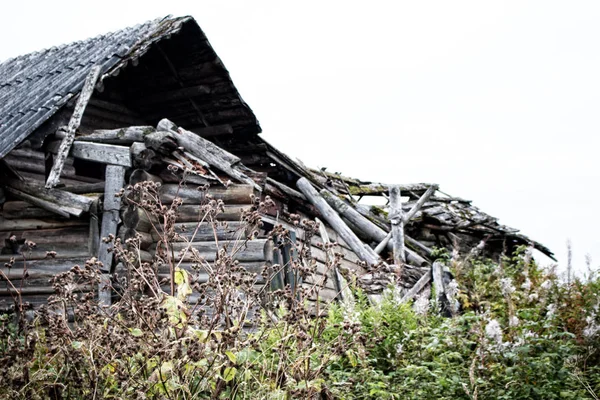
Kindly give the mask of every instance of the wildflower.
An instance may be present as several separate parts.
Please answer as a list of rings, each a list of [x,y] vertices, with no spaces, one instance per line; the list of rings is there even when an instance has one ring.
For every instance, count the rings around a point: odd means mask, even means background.
[[[542,289],[547,290],[551,288],[552,284],[551,280],[548,280],[548,279],[544,281],[540,286]]]
[[[597,324],[595,320],[595,314],[592,314],[586,318],[587,327],[583,330],[583,334],[586,338],[590,338],[594,336],[600,332],[600,325]]]
[[[530,290],[531,286],[531,282],[528,277],[523,284],[522,283],[521,288],[527,291]]]
[[[400,343],[399,342],[396,346],[396,352],[397,354],[401,354],[403,351],[403,345]]]
[[[539,297],[537,293],[533,292],[535,293],[531,293],[528,297],[528,301],[531,302],[537,301]]]
[[[519,323],[519,319],[515,316],[511,316],[509,319],[509,326],[514,327],[518,326]]]
[[[485,328],[485,330],[486,336],[496,343],[496,344],[501,345],[503,336],[502,330],[499,323],[496,319],[491,319],[488,323]]]
[[[556,313],[556,305],[554,304],[549,304],[547,307],[547,312],[546,317],[548,318],[552,318]]]
[[[515,288],[512,283],[512,280],[509,278],[504,278],[500,280],[501,289],[504,296],[505,295],[509,295],[515,292]]]

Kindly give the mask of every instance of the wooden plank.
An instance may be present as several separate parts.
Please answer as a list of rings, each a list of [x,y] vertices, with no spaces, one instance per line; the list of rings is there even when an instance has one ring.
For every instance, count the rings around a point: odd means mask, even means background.
[[[253,205],[247,204],[226,204],[223,209],[216,215],[216,219],[220,221],[240,221],[243,213],[251,209]],[[177,222],[197,222],[205,215],[200,205],[190,205],[184,204],[178,208],[176,219]]]
[[[79,126],[87,104],[93,92],[95,85],[100,73],[101,67],[96,65],[91,68],[80,93],[71,118],[68,125],[65,138],[62,140],[59,151],[54,160],[54,164],[46,182],[46,188],[51,188],[57,185],[66,159],[69,153],[70,148],[75,138],[75,131]]]
[[[94,199],[88,196],[83,196],[71,193],[61,189],[45,188],[43,184],[32,181],[20,181],[15,179],[11,179],[7,182],[7,187],[11,187],[34,197],[57,205],[64,208],[78,209],[78,211],[68,212],[73,215],[78,216],[83,212],[89,211],[89,209]]]
[[[75,141],[73,144],[72,153],[74,157],[103,163],[127,167],[131,167],[131,161],[130,148],[125,146],[121,146],[109,144]]]
[[[259,193],[262,189],[249,177],[236,166],[240,160],[239,158],[217,146],[213,143],[193,133],[181,128],[177,129],[175,125],[169,120],[161,120],[158,125],[158,129],[164,129],[170,133],[170,137],[176,142],[179,147],[183,147],[190,153],[204,161],[210,165],[222,171],[231,177],[239,181],[253,186]],[[148,147],[152,147],[149,143],[145,143]],[[154,134],[147,137],[153,136]]]
[[[340,217],[319,194],[312,185],[306,178],[302,178],[297,181],[297,185],[300,190],[315,207],[317,208],[324,218],[345,241],[356,254],[364,261],[372,265],[378,264],[380,260],[378,256],[360,240],[342,220]]]
[[[195,241],[208,241],[216,239],[221,240],[225,240],[246,239],[246,230],[247,224],[237,221],[233,221],[225,224],[221,223],[217,223],[213,226],[211,222],[203,222],[199,224],[198,222],[184,223],[176,223],[175,230],[179,237],[174,239],[175,243],[188,240]],[[162,239],[162,226],[158,226],[158,232],[155,230],[151,231],[152,239],[156,242]]]
[[[143,142],[145,136],[156,131],[154,127],[150,126],[132,126],[118,129],[104,130],[96,130],[87,135],[78,136],[76,141],[83,142],[81,141],[100,143],[122,145],[130,145],[136,142]]]
[[[105,178],[106,182],[105,191],[104,207],[100,237],[104,238],[112,235],[116,237],[118,225],[120,221],[119,213],[121,202],[121,198],[114,195],[122,189],[124,184],[125,166],[107,165],[106,168]],[[112,243],[105,243],[102,239],[99,246],[98,259],[103,263],[103,272],[99,286],[99,300],[101,304],[107,305],[111,305],[110,274],[112,269],[113,257],[113,252],[108,253],[109,247],[112,247]]]
[[[207,195],[217,200],[222,200],[228,204],[248,204],[251,199],[251,195],[255,193],[254,187],[250,185],[240,184],[232,184],[227,187],[212,187],[207,191],[199,190],[199,186],[187,185],[189,186],[180,186],[176,184],[165,184],[160,189],[160,198],[164,205],[172,202],[174,198],[179,197],[183,199],[184,204],[204,204],[207,200]]]
[[[60,216],[64,218],[69,218],[71,214],[75,216],[80,216],[83,212],[83,210],[71,207],[60,206],[45,200],[37,198],[21,191],[10,187],[6,187],[5,190],[12,195],[17,198],[28,202],[36,206]]]
[[[87,221],[77,220],[42,219],[10,219],[0,218],[0,231],[23,230],[48,229],[67,227],[87,226]]]
[[[420,291],[424,289],[427,284],[431,281],[432,276],[431,271],[427,271],[417,282],[401,299],[401,303],[406,302],[414,298]]]
[[[216,261],[216,256],[218,251],[225,248],[228,254],[232,255],[234,259],[241,262],[252,261],[262,261],[267,259],[266,251],[268,239],[256,239],[245,242],[243,241],[225,241],[217,243],[213,241],[185,243],[172,243],[171,247],[177,254],[189,246],[197,251],[200,257],[209,262]],[[184,262],[193,262],[192,251],[188,249],[181,260]],[[157,246],[150,246],[150,253]],[[176,255],[178,262],[179,257]]]
[[[19,219],[38,218],[51,217],[55,215],[54,213],[45,209],[36,206],[26,201],[8,201],[3,204],[2,215],[7,219]]]
[[[394,263],[399,266],[401,266],[406,262],[404,240],[404,224],[403,220],[401,195],[399,186],[390,186],[389,190],[390,204],[390,209],[389,218],[391,223]]]

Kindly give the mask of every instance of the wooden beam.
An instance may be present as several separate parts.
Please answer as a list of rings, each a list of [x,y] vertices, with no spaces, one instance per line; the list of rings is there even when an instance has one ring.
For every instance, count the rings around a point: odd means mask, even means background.
[[[127,167],[131,167],[131,163],[130,148],[125,146],[88,142],[83,142],[75,141],[73,144],[73,148],[72,153],[74,157],[107,164],[118,165]]]
[[[71,118],[67,127],[66,136],[62,141],[51,171],[46,182],[46,188],[51,188],[57,185],[66,159],[69,153],[70,148],[75,138],[75,131],[79,126],[87,104],[93,92],[95,85],[100,73],[101,67],[96,65],[91,68],[87,77],[76,104]]]
[[[391,223],[391,227],[393,248],[394,264],[401,266],[406,262],[405,254],[404,235],[404,226],[400,187],[398,186],[390,186],[389,190],[390,202],[390,209],[389,218]]]
[[[99,300],[101,304],[107,305],[111,305],[110,276],[113,260],[113,253],[108,251],[113,245],[113,243],[106,243],[101,239],[111,235],[116,237],[118,225],[120,221],[119,212],[122,198],[114,196],[124,187],[125,166],[107,165],[105,177],[105,193],[103,213],[100,237],[101,238],[98,253],[98,258],[103,264],[103,272],[99,286]]]
[[[436,185],[431,185],[423,195],[419,199],[408,212],[403,217],[403,224],[405,225],[409,222],[425,203],[435,192],[439,187]],[[392,230],[386,236],[380,243],[376,248],[375,251],[378,255],[385,248],[392,237]],[[417,247],[427,249],[427,253],[431,255],[431,250],[422,245],[415,240],[411,239],[412,241],[417,243]],[[407,239],[405,236],[405,240]]]
[[[380,260],[379,257],[357,237],[336,212],[319,194],[309,181],[305,178],[300,178],[297,182],[297,186],[300,190],[307,198],[319,211],[332,228],[337,232],[357,255],[364,261],[371,265],[379,264]]]
[[[151,126],[133,126],[124,128],[108,130],[96,130],[89,134],[77,137],[77,141],[83,141],[110,144],[125,145],[129,145],[135,142],[143,142],[145,135],[155,132],[155,128]]]
[[[21,196],[20,198],[49,211],[56,212],[57,207],[49,207],[47,203],[51,203],[57,206],[63,213],[57,212],[59,215],[63,215],[64,212],[77,217],[83,213],[88,211],[94,199],[90,197],[75,194],[59,189],[46,189],[43,184],[32,181],[25,182],[14,179],[10,179],[7,183],[6,189],[12,188],[17,191],[24,193],[29,196]],[[37,203],[34,199],[42,200],[46,202],[44,207],[39,201]]]
[[[385,231],[361,214],[351,206],[340,199],[324,188],[320,193],[323,198],[341,215],[351,223],[350,227],[356,229],[355,233],[364,235],[374,241],[381,241],[380,245],[373,251],[379,255],[386,245],[393,252],[393,244],[384,238],[391,237],[391,232],[387,237]],[[419,266],[427,265],[428,261],[409,249],[405,249],[407,259],[409,262]],[[380,247],[382,242],[384,247]]]
[[[431,280],[432,276],[431,271],[427,271],[415,284],[402,298],[400,302],[403,303],[408,301],[414,298]]]

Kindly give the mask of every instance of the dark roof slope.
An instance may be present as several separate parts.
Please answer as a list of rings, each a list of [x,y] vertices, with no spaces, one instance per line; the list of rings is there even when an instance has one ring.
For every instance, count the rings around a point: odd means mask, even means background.
[[[97,64],[102,66],[102,79],[118,74],[130,61],[137,65],[137,60],[149,51],[153,44],[168,39],[182,31],[185,26],[193,26],[185,32],[191,32],[191,41],[199,42],[212,57],[211,62],[219,65],[228,85],[228,96],[237,99],[238,113],[243,115],[245,124],[249,125],[246,130],[256,134],[261,130],[253,113],[241,99],[228,74],[193,18],[189,17],[166,17],[115,32],[10,59],[0,64],[0,158],[4,157],[7,153],[53,115],[81,90],[85,78],[92,66]]]

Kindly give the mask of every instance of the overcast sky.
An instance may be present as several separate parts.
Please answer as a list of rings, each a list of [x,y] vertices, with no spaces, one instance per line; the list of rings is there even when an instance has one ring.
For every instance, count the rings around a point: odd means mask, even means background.
[[[572,239],[575,266],[583,272],[585,253],[591,254],[594,266],[600,265],[600,215],[595,206],[600,198],[599,180],[600,120],[600,2],[596,1],[360,1],[161,1],[13,1],[2,4],[0,60],[17,55],[111,31],[169,14],[194,16],[230,72],[239,91],[260,120],[264,137],[289,155],[303,160],[307,164],[363,179],[390,183],[437,182],[445,192],[473,200],[477,207],[553,249],[563,266],[566,262],[566,240]]]

